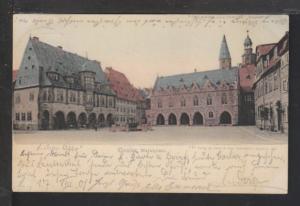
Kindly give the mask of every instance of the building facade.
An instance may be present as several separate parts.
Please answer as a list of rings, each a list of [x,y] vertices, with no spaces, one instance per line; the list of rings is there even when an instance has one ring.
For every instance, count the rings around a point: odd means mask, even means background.
[[[289,59],[289,33],[287,32],[277,43],[261,45],[256,46],[256,51],[257,56],[256,65],[256,79],[254,84],[255,94],[255,101],[256,123],[257,127],[268,130],[286,132],[288,131],[288,81]]]
[[[240,64],[239,71],[240,96],[239,99],[240,99],[239,120],[239,124],[242,125],[254,125],[255,123],[255,109],[254,92],[253,85],[255,78],[255,71],[256,55],[253,51],[252,46],[252,41],[248,34],[244,42],[244,52],[242,56],[242,63]]]
[[[73,53],[65,51],[61,46],[55,47],[41,41],[37,37],[29,38],[23,57],[16,80],[14,90],[13,128],[18,129],[61,129],[83,127],[88,127],[109,126],[113,123],[116,106],[115,94],[109,85],[99,62],[85,58]]]
[[[226,39],[224,35],[221,45],[219,57],[219,69],[200,72],[195,71],[194,73],[182,74],[157,78],[151,96],[151,106],[149,110],[147,110],[147,121],[154,125],[205,125],[209,126],[218,125],[237,125],[239,120],[239,71],[237,67],[231,67],[231,58]]]
[[[116,125],[125,125],[129,123],[142,123],[143,113],[144,109],[143,104],[143,99],[138,89],[133,86],[129,81],[127,77],[122,73],[108,66],[105,71],[108,80],[111,87],[116,95],[116,108],[115,121]]]

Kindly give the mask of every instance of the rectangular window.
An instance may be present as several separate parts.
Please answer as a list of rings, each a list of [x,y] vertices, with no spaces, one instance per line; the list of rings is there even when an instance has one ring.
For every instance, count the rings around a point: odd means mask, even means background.
[[[20,98],[19,94],[17,97],[16,95],[15,102],[17,104],[19,104],[21,99]]]
[[[20,119],[20,113],[16,113],[15,115],[17,116],[15,117],[18,122]]]
[[[57,92],[57,101],[59,102],[63,102],[64,100],[64,95],[63,91],[59,90]]]
[[[212,99],[209,95],[207,98],[207,105],[212,105]]]
[[[94,79],[91,77],[85,77],[85,84],[86,88],[93,88],[94,86]]]
[[[158,108],[162,108],[162,101],[160,100],[158,100],[157,104]]]
[[[34,99],[34,95],[35,94],[31,93],[29,95],[29,101],[33,101]]]
[[[27,114],[23,113],[21,115],[21,120],[24,121],[26,120],[26,115]]]
[[[288,90],[288,85],[287,80],[283,80],[283,90],[286,91]]]
[[[112,104],[112,99],[109,99],[109,107],[110,107],[114,106]]]
[[[27,121],[31,121],[32,120],[32,116],[31,112],[27,112]]]

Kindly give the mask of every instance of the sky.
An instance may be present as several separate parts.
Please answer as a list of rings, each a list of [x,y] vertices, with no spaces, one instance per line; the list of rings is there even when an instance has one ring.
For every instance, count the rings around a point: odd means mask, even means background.
[[[178,15],[61,15],[39,14],[15,14],[13,24],[13,70],[19,69],[25,47],[30,37],[37,36],[42,41],[55,46],[61,45],[64,50],[101,62],[102,68],[111,67],[125,74],[131,83],[138,88],[147,87],[152,87],[157,77],[183,73],[189,73],[195,70],[200,71],[215,69],[219,68],[218,56],[223,35],[225,35],[231,55],[233,67],[241,63],[241,56],[243,52],[243,43],[248,31],[255,51],[256,45],[277,42],[289,29],[289,21],[287,15]]]

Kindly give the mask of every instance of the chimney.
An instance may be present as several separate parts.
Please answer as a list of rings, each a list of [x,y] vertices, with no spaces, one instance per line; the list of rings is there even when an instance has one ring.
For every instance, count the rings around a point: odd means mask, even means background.
[[[59,45],[58,47],[57,45],[58,48],[62,50],[63,48],[63,47]]]

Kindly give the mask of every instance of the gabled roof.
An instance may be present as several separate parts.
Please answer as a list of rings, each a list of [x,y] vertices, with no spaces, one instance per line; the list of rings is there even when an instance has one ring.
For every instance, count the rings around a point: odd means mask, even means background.
[[[65,87],[75,89],[82,89],[80,76],[81,72],[93,72],[95,79],[95,83],[100,84],[100,87],[96,86],[95,91],[106,94],[114,95],[114,92],[107,86],[108,82],[99,62],[95,60],[91,60],[70,52],[63,50],[61,46],[56,47],[41,41],[36,37],[30,37],[26,47],[17,77],[18,81],[16,81],[16,88],[23,88],[40,85],[41,86],[50,86]],[[59,79],[51,79],[47,74],[51,72],[59,75]],[[67,77],[73,77],[74,83],[67,82]],[[33,64],[32,69],[27,66]]]
[[[236,67],[234,67],[234,68],[226,70],[216,69],[218,70],[211,70],[200,72],[195,72],[191,73],[174,75],[170,76],[160,77],[157,78],[154,86],[154,90],[157,90],[161,88],[165,89],[169,86],[170,87],[179,88],[183,86],[191,87],[193,83],[197,83],[201,88],[208,79],[212,84],[218,85],[222,80],[230,84],[234,83],[238,81],[238,71]]]
[[[265,55],[277,44],[275,43],[271,43],[269,44],[264,44],[256,46],[256,53],[258,58],[261,56]]]
[[[219,55],[219,59],[227,59],[231,58],[229,50],[226,39],[225,35],[223,35],[223,39],[222,39],[220,51]]]
[[[105,71],[106,73],[107,78],[112,89],[113,89],[116,94],[118,98],[131,101],[136,101],[141,100],[143,99],[138,89],[133,86],[129,81],[128,79],[123,73],[116,70],[110,67],[107,67]]]
[[[86,71],[95,72],[95,81],[101,83],[106,83],[105,75],[101,67],[100,63],[94,60],[90,60],[73,53],[65,51],[60,47],[55,47],[44,42],[40,41],[35,37],[35,38],[29,40],[32,44],[33,49],[35,52],[39,65],[43,67],[45,72],[50,71],[56,71],[60,74],[64,76],[78,75],[79,72]]]

